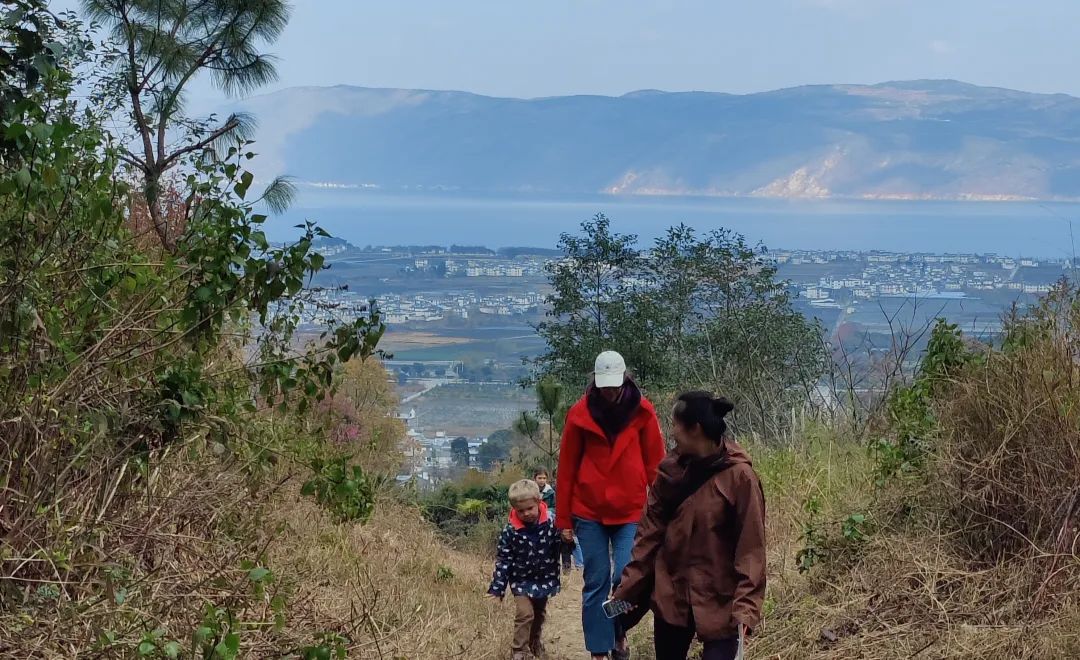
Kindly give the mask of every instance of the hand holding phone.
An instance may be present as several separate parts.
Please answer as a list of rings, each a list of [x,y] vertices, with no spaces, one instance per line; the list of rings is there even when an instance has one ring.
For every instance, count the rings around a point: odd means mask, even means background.
[[[634,605],[626,601],[612,599],[603,603],[603,609],[607,618],[612,619],[631,611],[636,607]]]

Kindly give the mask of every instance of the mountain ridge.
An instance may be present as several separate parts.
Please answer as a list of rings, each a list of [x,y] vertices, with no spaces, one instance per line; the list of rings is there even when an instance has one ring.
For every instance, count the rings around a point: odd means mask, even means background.
[[[811,85],[745,94],[698,91],[635,90],[619,96],[581,95],[519,99],[448,90],[419,90],[346,86],[290,88],[240,101],[232,108],[254,113],[261,121],[257,136],[264,175],[291,174],[304,183],[395,191],[452,190],[480,193],[519,192],[807,198],[1003,200],[1080,200],[1080,98],[979,86],[952,80],[915,80],[862,85]]]

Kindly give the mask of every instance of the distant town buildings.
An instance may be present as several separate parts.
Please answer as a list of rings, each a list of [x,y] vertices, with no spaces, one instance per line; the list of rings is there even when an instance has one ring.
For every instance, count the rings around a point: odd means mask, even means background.
[[[451,317],[467,319],[473,314],[511,317],[536,313],[543,304],[543,295],[535,291],[483,296],[469,290],[447,290],[449,291],[408,294],[384,294],[374,298],[384,321],[389,324],[438,322]],[[335,318],[339,320],[353,318],[365,314],[370,302],[368,297],[359,292],[333,289],[314,292],[311,297],[316,304],[305,309],[304,322],[316,324]]]
[[[775,250],[768,255],[780,269],[780,276],[790,281],[794,293],[814,307],[846,307],[851,304],[891,297],[949,298],[984,297],[996,292],[1044,295],[1073,266],[1068,259],[1040,259],[989,254],[915,254],[881,251],[862,252],[843,250]],[[501,293],[492,293],[491,280],[505,280],[508,285],[521,278],[541,279],[555,258],[532,255],[505,256],[483,248],[462,252],[435,247],[407,251],[403,274],[422,273],[428,281],[444,282],[428,291],[380,294],[375,299],[385,321],[390,324],[436,323],[449,319],[474,319],[485,316],[500,317],[528,316],[543,312],[544,294],[526,283],[522,286],[494,287]],[[367,313],[369,298],[363,291],[327,289],[311,292],[315,305],[306,308],[304,321],[318,325],[333,318],[346,319]],[[355,248],[342,242],[321,244],[315,249],[326,255],[340,255]],[[627,285],[646,287],[648,282],[627,280]],[[385,252],[391,248],[368,248],[366,253]]]
[[[408,415],[397,415],[406,422],[408,429],[404,438],[398,443],[406,462],[397,477],[399,483],[413,482],[422,490],[434,490],[442,481],[441,475],[447,475],[457,468],[479,466],[480,448],[489,441],[486,437],[465,438],[470,464],[466,466],[461,465],[453,450],[453,444],[457,437],[452,437],[441,431],[429,432],[415,428],[416,420],[415,410]]]
[[[772,254],[778,265],[790,267],[827,264],[836,265],[836,273],[818,277],[812,281],[800,281],[798,277],[791,277],[793,286],[801,297],[816,306],[828,305],[837,300],[869,300],[888,297],[956,298],[994,291],[1017,292],[1036,295],[1050,292],[1054,282],[1073,266],[1069,259],[1045,260],[1005,257],[994,254],[914,254],[879,252],[864,253],[843,251],[779,251]]]

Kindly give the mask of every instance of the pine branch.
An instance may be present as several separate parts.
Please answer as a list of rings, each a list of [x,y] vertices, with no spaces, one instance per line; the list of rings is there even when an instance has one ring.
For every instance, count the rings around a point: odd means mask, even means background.
[[[240,123],[236,118],[231,118],[227,123],[210,134],[210,135],[196,143],[183,148],[179,149],[168,156],[164,161],[161,168],[162,171],[166,170],[176,163],[177,160],[186,155],[204,149],[218,139],[239,127]]]

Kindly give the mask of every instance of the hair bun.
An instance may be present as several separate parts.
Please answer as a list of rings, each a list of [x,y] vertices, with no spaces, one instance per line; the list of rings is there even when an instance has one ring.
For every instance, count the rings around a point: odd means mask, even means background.
[[[722,418],[735,409],[734,404],[725,398],[723,397],[719,397],[712,400],[712,406],[717,415]]]

